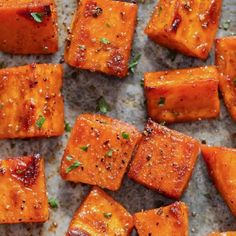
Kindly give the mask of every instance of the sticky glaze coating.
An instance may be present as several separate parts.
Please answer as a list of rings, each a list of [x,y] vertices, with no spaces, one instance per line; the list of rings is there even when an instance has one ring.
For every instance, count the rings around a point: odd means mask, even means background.
[[[139,183],[160,192],[169,197],[175,198],[177,199],[181,197],[187,185],[192,173],[200,148],[198,141],[178,132],[169,129],[154,122],[149,120],[147,124],[142,138],[129,171],[128,176]]]
[[[202,153],[210,174],[215,185],[218,190],[224,199],[231,211],[236,217],[236,170],[235,172],[236,166],[236,149],[232,149],[223,147],[211,147],[204,145],[202,147]]]
[[[65,52],[65,60],[69,65],[83,69],[87,69],[91,71],[97,71],[112,75],[119,77],[123,77],[127,75],[128,69],[128,65],[135,26],[136,25],[137,5],[132,3],[104,0],[82,0],[79,4],[77,12],[75,14],[71,29],[67,41],[67,46]]]
[[[153,40],[159,44],[172,49],[177,50],[186,55],[197,57],[201,59],[206,59],[212,47],[216,33],[218,28],[218,24],[222,2],[221,0],[209,0],[205,1],[197,0],[190,0],[186,1],[180,0],[160,0],[157,5],[151,18],[144,32]]]
[[[209,67],[204,67],[184,69],[168,71],[152,72],[144,74],[144,83],[145,95],[147,99],[147,107],[148,115],[154,120],[160,122],[165,122],[170,123],[192,121],[204,119],[216,118],[219,114],[220,109],[220,105],[218,93],[218,86],[219,82],[218,73],[215,66],[207,66]]]
[[[157,236],[155,235],[165,236],[169,235],[174,236],[189,236],[188,229],[188,208],[184,203],[180,202],[176,202],[168,206],[141,212],[134,214],[134,223],[139,235],[142,236]]]
[[[35,64],[25,66],[12,68],[8,68],[0,70],[0,120],[1,124],[0,131],[0,139],[11,138],[45,137],[54,136],[60,136],[64,131],[64,114],[63,99],[60,91],[62,84],[62,69],[61,65],[43,64],[39,65]]]
[[[216,39],[216,63],[220,76],[219,75],[220,81],[220,89],[224,98],[224,101],[228,110],[230,113],[234,121],[236,121],[236,69],[235,71],[236,63],[236,37],[228,37],[226,38]]]
[[[12,0],[0,0],[0,51],[6,52],[14,54],[48,54],[56,52],[58,49],[58,40],[57,17],[56,8],[54,0],[33,1],[31,0],[18,1]]]
[[[133,219],[131,215],[127,212],[125,208],[100,189],[95,186],[84,201],[80,207],[76,212],[72,220],[67,233],[66,236],[79,236],[102,235],[112,235],[127,236],[131,233],[133,226]]]
[[[33,156],[21,157],[17,157],[11,158],[4,160],[0,160],[0,223],[4,224],[7,223],[38,222],[45,222],[48,218],[48,205],[47,201],[45,181],[44,170],[44,162],[42,158],[38,155]]]
[[[124,175],[131,158],[131,156],[136,144],[141,136],[135,127],[124,122],[101,115],[83,114],[78,117],[73,129],[62,160],[61,167],[61,175],[64,179],[75,182],[80,182],[93,185],[97,185],[114,191],[119,189]],[[68,169],[79,161],[80,165],[76,168],[67,173]],[[123,135],[125,134],[129,137]]]

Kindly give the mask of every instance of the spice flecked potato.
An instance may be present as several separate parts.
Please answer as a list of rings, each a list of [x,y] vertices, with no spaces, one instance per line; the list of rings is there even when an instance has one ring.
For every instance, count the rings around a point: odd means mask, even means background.
[[[21,1],[11,0],[0,0],[0,51],[15,54],[48,54],[56,52],[58,49],[58,40],[57,17],[56,8],[54,0],[25,0]]]
[[[141,141],[140,142],[131,165],[128,176],[139,183],[158,191],[169,197],[177,199],[181,197],[188,183],[195,165],[200,149],[200,143],[192,138],[173,130],[171,130],[154,122],[149,120],[147,124]]]
[[[131,158],[132,153],[137,143],[141,137],[141,135],[135,127],[126,123],[106,116],[93,114],[83,114],[78,117],[65,150],[61,165],[61,176],[66,180],[100,186],[114,191],[119,189],[124,175]]]
[[[216,41],[216,65],[220,75],[219,77],[220,79],[220,89],[223,95],[226,106],[235,122],[236,120],[236,66],[236,37],[234,36],[235,37],[230,37],[218,39]]]
[[[3,160],[0,160],[0,224],[18,223],[27,222],[43,222],[47,221],[49,216],[48,211],[48,202],[46,192],[46,188],[44,170],[44,162],[42,158],[38,155],[34,155],[32,156],[20,157],[16,157]]]
[[[207,235],[208,236],[236,236],[236,232],[224,232],[220,233],[216,232],[214,232]]]
[[[81,0],[79,3],[78,9],[75,14],[71,29],[71,32],[68,37],[68,41],[65,52],[65,61],[71,66],[89,70],[102,72],[109,75],[113,75],[121,78],[126,76],[128,71],[128,66],[134,31],[136,25],[137,5],[132,3],[118,1],[104,0]]]
[[[92,235],[96,236],[103,235],[112,235],[127,236],[131,233],[133,226],[133,219],[131,215],[126,211],[127,210],[103,191],[97,187],[94,187],[85,199],[75,214],[72,220],[67,233],[66,236],[88,236]]]
[[[184,69],[166,71],[144,73],[144,84],[145,94],[147,101],[147,107],[148,115],[154,120],[158,122],[165,122],[169,123],[191,121],[204,119],[215,118],[219,115],[220,107],[218,92],[218,86],[219,82],[218,73],[215,66],[208,66],[204,67]]]
[[[188,225],[188,208],[184,203],[180,202],[176,202],[168,206],[136,213],[134,215],[134,223],[139,235],[140,236],[187,236],[189,235],[188,230],[189,232]]]
[[[0,139],[13,138],[47,137],[63,135],[64,130],[64,110],[63,99],[60,91],[62,84],[62,65],[44,64],[33,64],[19,67],[1,69],[0,72]]]
[[[193,56],[202,59],[206,59],[212,47],[216,33],[217,32],[222,2],[221,0],[187,0],[160,0],[157,5],[151,18],[144,32],[153,40],[157,43],[164,46],[178,51],[188,56]]]
[[[208,168],[210,176],[211,176],[216,187],[222,196],[232,212],[236,217],[236,160],[236,149],[232,149],[223,147],[211,147],[204,145],[202,147],[202,152],[203,156]]]

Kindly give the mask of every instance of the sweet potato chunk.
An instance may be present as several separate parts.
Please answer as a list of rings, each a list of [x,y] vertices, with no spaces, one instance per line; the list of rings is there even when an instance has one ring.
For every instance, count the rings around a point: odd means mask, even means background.
[[[178,199],[182,194],[186,187],[191,176],[200,148],[200,144],[195,140],[187,136],[176,131],[171,130],[154,122],[149,120],[147,124],[142,138],[129,171],[128,176],[134,180],[150,188],[158,191],[169,197],[176,198]]]
[[[0,224],[12,223],[33,222],[43,222],[48,220],[48,204],[46,192],[46,188],[44,172],[44,162],[42,158],[38,155],[33,156],[21,157],[10,158],[5,160],[0,160]]]
[[[220,233],[214,232],[207,235],[210,236],[236,236],[236,232],[228,232]]]
[[[175,203],[168,206],[137,213],[134,216],[134,223],[139,235],[142,236],[180,236],[189,236],[188,229],[188,208],[184,203],[180,202]]]
[[[175,0],[171,1],[167,0],[160,0],[155,9],[151,19],[146,27],[145,32],[149,37],[157,43],[172,49],[177,50],[186,55],[197,57],[201,59],[206,59],[212,47],[216,33],[218,28],[218,24],[222,2],[221,0],[208,0],[204,1],[200,0],[191,1]]]
[[[67,236],[82,235],[80,236],[99,235],[115,235],[124,236],[129,235],[133,227],[133,219],[131,215],[126,211],[127,210],[103,191],[97,187],[94,187],[75,214],[73,218],[67,233]]]
[[[219,75],[220,81],[220,89],[223,95],[225,103],[233,119],[236,121],[236,69],[235,71],[236,65],[236,37],[230,37],[226,38],[218,39],[216,41],[216,63],[220,76]]]
[[[97,185],[114,191],[119,189],[123,176],[130,161],[133,150],[141,135],[133,126],[118,120],[100,115],[84,114],[79,116],[74,127],[62,160],[61,169],[61,174],[64,179],[75,182],[80,182],[93,185]]]
[[[218,95],[218,74],[216,69],[213,65],[208,67],[204,67],[189,69],[145,73],[144,78],[144,83],[145,93],[147,100],[147,105],[148,115],[154,120],[160,122],[164,121],[168,123],[190,121],[218,117],[220,105]]]
[[[62,84],[62,69],[61,65],[43,64],[40,65],[32,64],[25,66],[12,68],[8,68],[0,70],[0,139],[11,138],[19,138],[42,137],[57,136],[63,134],[64,128],[64,116],[63,99],[60,91]]]
[[[57,20],[56,8],[54,0],[26,0],[22,1],[10,0],[0,0],[0,51],[16,54],[48,54],[56,52],[58,49],[58,43]]]
[[[202,147],[202,152],[203,156],[208,168],[209,173],[213,180],[216,187],[222,196],[232,212],[236,217],[236,149],[231,149],[223,147],[211,147],[204,145]]]
[[[97,71],[112,75],[119,77],[125,77],[128,71],[128,66],[134,31],[136,25],[137,5],[132,3],[107,0],[81,0],[80,2],[72,24],[72,31],[68,38],[67,46],[65,52],[65,60],[69,65],[83,69],[87,69],[91,71]]]

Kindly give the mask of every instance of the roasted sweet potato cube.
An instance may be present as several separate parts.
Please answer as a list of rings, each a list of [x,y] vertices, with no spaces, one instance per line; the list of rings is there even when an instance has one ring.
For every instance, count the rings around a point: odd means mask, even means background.
[[[67,236],[78,235],[115,235],[124,236],[129,235],[133,227],[133,219],[131,215],[127,211],[127,210],[103,191],[97,187],[94,187],[88,195],[84,201],[75,214],[68,229]]]
[[[211,176],[216,187],[222,196],[232,212],[236,217],[236,149],[232,149],[223,147],[211,147],[204,145],[202,147],[202,152],[203,156],[208,168],[210,176]]]
[[[226,232],[222,233],[214,232],[207,235],[210,236],[236,236],[236,232]]]
[[[0,224],[12,223],[33,222],[44,222],[48,220],[48,204],[46,192],[46,188],[44,170],[44,162],[42,158],[38,155],[31,156],[10,158],[4,160],[0,160]]]
[[[216,63],[220,76],[219,75],[220,85],[220,89],[223,95],[225,103],[233,119],[236,121],[236,69],[235,71],[236,65],[236,37],[230,37],[226,38],[218,39],[216,41]]]
[[[173,130],[171,130],[154,122],[149,120],[147,124],[138,148],[131,165],[128,176],[139,183],[158,191],[169,197],[179,199],[180,198],[187,185],[192,173],[200,148],[199,142],[190,137]]]
[[[58,49],[58,43],[57,20],[56,8],[54,0],[26,0],[22,1],[10,0],[0,0],[0,51],[15,54],[48,54],[56,52]]]
[[[62,69],[61,65],[43,64],[32,64],[26,66],[2,69],[0,71],[0,139],[11,138],[20,138],[41,137],[58,136],[63,134],[64,130],[64,114],[63,99],[60,91],[62,84]]]
[[[217,70],[213,65],[208,67],[204,67],[189,69],[145,73],[144,78],[144,85],[147,102],[147,107],[148,115],[154,120],[158,122],[162,122],[164,121],[168,123],[191,121],[218,117],[220,106],[218,94],[218,84],[219,82]]]
[[[92,71],[98,71],[109,75],[113,75],[121,78],[126,76],[128,71],[128,66],[134,31],[136,25],[137,5],[132,3],[108,0],[81,0],[79,4],[77,12],[75,14],[65,52],[65,61],[71,66]]]
[[[184,203],[180,202],[176,202],[168,206],[150,210],[145,211],[134,214],[134,220],[135,228],[137,229],[139,236],[149,236],[147,235],[156,236],[189,236],[188,229],[188,208]]]
[[[101,115],[84,114],[79,116],[73,129],[62,160],[61,169],[61,176],[66,180],[100,186],[114,191],[119,189],[128,164],[129,164],[133,150],[141,136],[135,127],[124,122]]]
[[[208,0],[204,1],[200,0],[190,1],[175,0],[171,1],[164,0],[160,0],[157,5],[151,18],[144,32],[153,40],[157,43],[164,46],[178,51],[188,56],[193,56],[202,59],[206,59],[212,47],[216,33],[218,28],[218,24],[222,2],[221,0]]]

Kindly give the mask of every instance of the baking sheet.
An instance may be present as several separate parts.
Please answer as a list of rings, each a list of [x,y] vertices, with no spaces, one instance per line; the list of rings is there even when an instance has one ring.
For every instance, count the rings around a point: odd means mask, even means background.
[[[199,66],[206,64],[212,64],[214,57],[213,52],[206,62],[184,56],[180,54],[174,55],[166,49],[159,46],[147,39],[143,32],[145,26],[156,3],[154,0],[147,0],[139,5],[138,27],[137,26],[133,49],[133,55],[141,52],[142,55],[135,74],[129,76],[124,80],[108,77],[100,74],[83,71],[77,71],[64,65],[65,71],[63,92],[65,100],[66,121],[73,123],[78,115],[85,112],[96,112],[97,100],[100,96],[104,96],[113,110],[107,115],[132,123],[142,130],[146,119],[143,90],[140,84],[143,72]],[[0,150],[1,158],[36,153],[41,153],[45,158],[48,196],[56,198],[59,202],[59,209],[50,210],[50,220],[43,224],[32,224],[0,225],[0,236],[51,236],[55,235],[60,236],[65,235],[70,221],[75,211],[79,206],[83,198],[89,192],[89,186],[75,184],[63,181],[60,177],[58,171],[63,151],[68,139],[69,133],[65,133],[62,137],[46,139],[16,140],[8,140],[0,141]],[[236,230],[236,220],[232,215],[210,181],[201,156],[198,162],[188,188],[182,199],[190,207],[190,236],[203,236],[212,231]],[[202,140],[206,140],[208,144],[236,147],[236,125],[232,122],[222,103],[220,118],[215,120],[181,124],[169,126],[172,128]],[[73,14],[76,8],[76,0],[58,0],[60,39],[60,51],[53,56],[13,56],[5,54],[0,54],[0,61],[9,67],[22,65],[34,62],[41,63],[59,63],[63,57],[64,43],[66,36],[66,30],[69,25]],[[125,177],[122,187],[118,192],[114,193],[109,192],[114,198],[120,202],[132,213],[142,209],[157,208],[173,201],[166,198],[133,182]],[[221,24],[227,20],[231,20],[230,27],[227,31],[219,30],[218,35],[223,37],[236,31],[236,0],[224,0]]]

